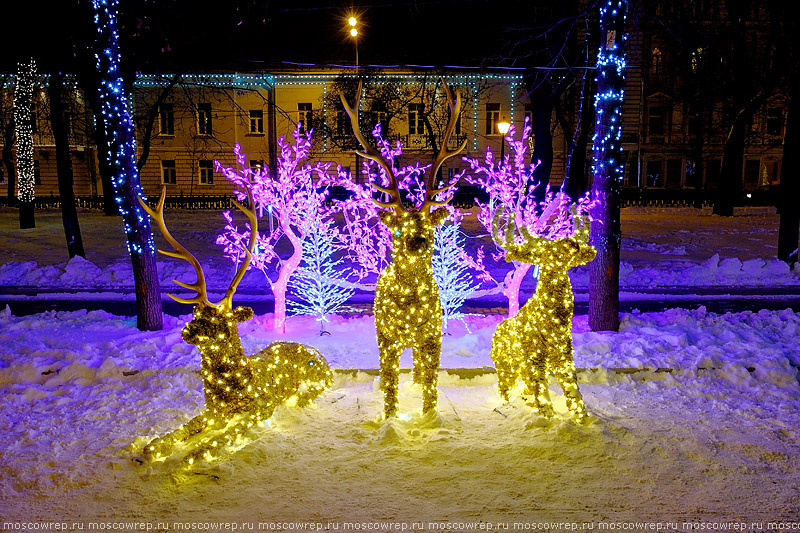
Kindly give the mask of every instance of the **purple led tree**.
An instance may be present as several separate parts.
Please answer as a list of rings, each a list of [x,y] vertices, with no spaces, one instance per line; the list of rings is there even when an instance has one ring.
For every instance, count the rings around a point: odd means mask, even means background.
[[[322,181],[327,181],[327,174],[330,164],[317,163],[313,165],[303,162],[308,156],[311,146],[311,131],[301,135],[299,125],[293,132],[295,144],[291,144],[282,137],[278,140],[279,150],[277,176],[270,176],[267,169],[253,170],[246,166],[246,158],[237,142],[234,149],[239,169],[225,167],[215,161],[216,168],[241,189],[252,191],[256,209],[262,217],[265,211],[270,219],[270,233],[258,234],[256,252],[249,268],[257,268],[264,273],[275,299],[274,328],[285,332],[287,286],[292,275],[301,263],[305,232],[303,221],[309,213],[315,211],[320,207],[326,193],[316,191],[312,178],[316,173]],[[243,260],[244,249],[249,243],[249,226],[242,232],[234,225],[229,213],[225,215],[228,221],[225,232],[217,238],[217,243],[225,248],[226,257],[237,263]],[[276,251],[276,246],[284,237],[290,242],[292,252],[288,258],[281,258]],[[268,272],[274,267],[278,267],[278,276],[274,281]],[[236,189],[235,193],[240,202],[246,198],[246,193]]]
[[[480,209],[478,220],[491,236],[493,217],[500,208],[513,215],[519,226],[525,226],[532,235],[551,239],[562,238],[572,233],[574,226],[573,219],[576,213],[580,216],[587,215],[593,204],[587,194],[574,203],[564,191],[554,191],[547,187],[542,202],[538,201],[534,192],[538,185],[531,180],[537,163],[526,163],[526,155],[531,129],[526,121],[521,139],[514,139],[513,125],[506,136],[510,149],[501,162],[497,160],[488,148],[483,161],[472,158],[464,158],[470,165],[473,174],[464,177],[468,182],[482,187],[489,195],[489,203],[478,202]],[[464,255],[464,260],[479,272],[478,279],[496,286],[488,292],[502,292],[509,300],[509,317],[516,315],[519,310],[519,293],[523,279],[533,265],[524,262],[512,261],[513,267],[500,282],[495,278],[484,263],[486,251],[481,247],[474,258]],[[505,261],[506,251],[499,249],[491,254],[494,261]]]

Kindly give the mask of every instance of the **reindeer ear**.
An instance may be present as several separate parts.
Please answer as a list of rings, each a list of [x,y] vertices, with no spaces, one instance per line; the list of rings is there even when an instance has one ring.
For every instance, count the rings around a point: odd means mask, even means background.
[[[394,213],[391,209],[386,209],[388,210],[383,210],[379,212],[379,218],[382,223],[389,228],[392,229],[397,226],[397,218]]]
[[[252,318],[254,313],[252,308],[239,306],[232,310],[234,320],[238,323],[247,321]]]
[[[437,226],[446,220],[450,215],[450,211],[446,208],[443,207],[434,211],[430,214],[433,225]]]

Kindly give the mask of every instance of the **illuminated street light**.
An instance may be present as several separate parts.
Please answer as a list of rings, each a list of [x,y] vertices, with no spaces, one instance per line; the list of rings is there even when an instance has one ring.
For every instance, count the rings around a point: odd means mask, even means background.
[[[504,152],[505,138],[510,128],[511,125],[504,117],[503,120],[497,123],[497,129],[501,136],[501,151],[500,158],[502,162],[504,156]]]
[[[354,17],[350,17],[348,21],[349,25],[355,27],[357,23],[357,19]]]
[[[357,37],[359,32],[356,28],[358,21],[354,16],[350,16],[348,20],[348,25],[349,23],[350,28],[349,32],[354,41],[355,49],[355,62],[356,68],[358,65],[358,39]]]

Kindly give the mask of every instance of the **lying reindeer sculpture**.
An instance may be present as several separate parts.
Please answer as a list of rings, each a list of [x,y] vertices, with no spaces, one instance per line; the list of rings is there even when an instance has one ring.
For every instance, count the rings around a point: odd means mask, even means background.
[[[232,443],[254,425],[271,417],[276,407],[291,397],[297,395],[297,405],[304,406],[332,385],[333,377],[328,363],[316,349],[293,342],[276,342],[250,357],[244,355],[236,324],[253,318],[253,309],[245,307],[232,308],[232,298],[250,263],[257,233],[257,224],[252,193],[248,190],[249,209],[234,201],[235,205],[248,216],[251,228],[250,242],[244,259],[222,300],[214,304],[208,300],[204,274],[199,261],[171,236],[164,222],[165,186],[155,210],[151,209],[140,199],[142,206],[157,223],[164,238],[174,248],[174,252],[158,250],[162,254],[188,261],[195,269],[197,282],[189,284],[174,280],[179,286],[198,292],[195,297],[186,299],[169,295],[180,303],[194,303],[193,319],[183,328],[182,337],[187,343],[196,345],[200,348],[205,401],[205,410],[172,433],[154,439],[144,447],[144,456],[151,459],[169,454],[175,445],[205,431],[211,432],[209,438],[195,442],[185,460],[190,465],[200,458],[212,458],[215,449]]]
[[[460,94],[455,97],[442,79],[450,110],[450,117],[439,153],[430,169],[427,181],[424,203],[418,210],[404,209],[392,161],[387,161],[380,151],[370,146],[360,131],[358,113],[361,88],[359,84],[353,106],[341,95],[343,105],[350,118],[355,135],[364,150],[359,155],[379,163],[389,181],[387,186],[371,183],[376,190],[392,197],[388,202],[375,201],[378,206],[389,209],[380,213],[380,221],[391,230],[392,238],[392,263],[381,272],[376,287],[374,309],[381,370],[381,386],[384,391],[384,414],[388,418],[396,414],[398,406],[398,380],[400,355],[405,348],[412,348],[414,365],[413,374],[414,382],[423,385],[423,414],[435,409],[437,402],[437,385],[442,333],[442,311],[438,289],[433,275],[432,262],[434,239],[434,228],[445,220],[449,214],[445,208],[430,212],[432,207],[446,205],[450,200],[437,201],[436,196],[452,188],[454,182],[437,189],[437,174],[445,160],[456,155],[465,148],[466,141],[456,149],[450,151],[447,147],[452,137],[461,108]]]
[[[520,378],[525,386],[524,394],[534,396],[536,408],[543,416],[549,418],[555,414],[550,397],[548,374],[553,372],[564,392],[568,409],[574,418],[580,422],[586,417],[586,410],[578,386],[574,362],[571,330],[574,304],[574,297],[568,273],[569,269],[593,261],[597,251],[588,243],[589,223],[585,217],[574,216],[574,230],[571,237],[552,239],[532,235],[526,226],[518,228],[524,240],[519,244],[515,239],[514,215],[510,216],[503,239],[498,234],[498,220],[503,210],[501,207],[494,216],[492,232],[495,242],[506,251],[506,259],[539,265],[539,274],[535,294],[515,316],[502,321],[493,336],[491,356],[497,370],[499,392],[505,400],[509,399],[509,392]],[[549,217],[549,211],[542,216]]]

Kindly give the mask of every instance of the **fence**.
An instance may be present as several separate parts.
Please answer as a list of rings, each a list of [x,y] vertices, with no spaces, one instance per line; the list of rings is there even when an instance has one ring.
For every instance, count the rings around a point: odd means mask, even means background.
[[[622,189],[620,197],[621,207],[707,207],[713,205],[714,195],[711,191],[652,189]],[[216,195],[184,195],[166,196],[165,209],[214,210],[234,209],[231,195],[220,194]],[[762,189],[742,192],[736,206],[777,206],[778,193],[777,189]],[[474,207],[476,198],[481,202],[488,202],[488,194],[477,186],[461,186],[455,194],[451,205],[460,208]],[[75,197],[76,206],[88,209],[103,209],[103,197],[96,195],[80,195]],[[53,194],[35,197],[36,209],[52,209],[61,207],[60,197]],[[333,187],[329,193],[329,199],[345,199],[350,193],[342,187]],[[15,198],[0,195],[0,206],[15,207],[17,203]],[[156,197],[150,197],[152,202]]]

